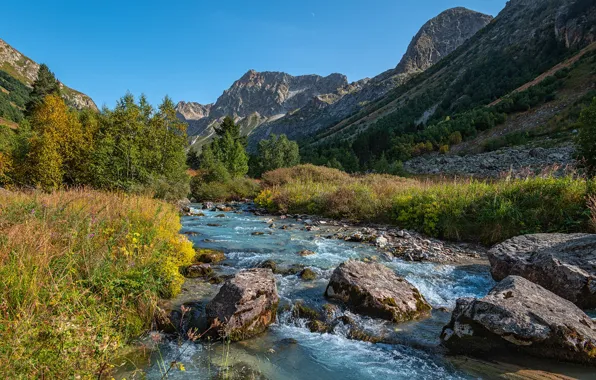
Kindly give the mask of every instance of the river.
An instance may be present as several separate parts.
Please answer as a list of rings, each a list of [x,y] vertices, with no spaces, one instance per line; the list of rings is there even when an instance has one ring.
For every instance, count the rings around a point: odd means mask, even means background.
[[[440,329],[448,322],[452,310],[458,297],[483,297],[494,284],[487,265],[450,265],[408,262],[397,259],[389,261],[372,245],[325,238],[324,231],[305,231],[295,219],[274,219],[275,226],[270,228],[271,216],[256,216],[244,209],[238,212],[226,212],[202,211],[205,216],[183,216],[183,230],[197,247],[217,249],[225,252],[227,260],[214,267],[219,274],[230,275],[241,269],[254,267],[267,260],[274,260],[281,268],[299,264],[314,269],[318,278],[313,281],[304,281],[297,275],[276,275],[281,308],[277,321],[265,334],[249,340],[232,344],[179,342],[175,340],[166,340],[149,357],[149,361],[140,368],[147,379],[159,379],[163,377],[163,364],[175,361],[182,363],[184,371],[176,368],[169,371],[167,377],[173,379],[288,379],[303,380],[326,379],[467,379],[476,377],[456,367],[438,349]],[[332,333],[312,333],[306,326],[307,320],[295,317],[290,307],[298,300],[313,308],[320,308],[328,301],[322,296],[334,267],[351,258],[378,260],[415,285],[434,308],[432,318],[399,325],[375,319],[357,316],[347,311],[340,311],[356,321],[359,326],[370,335],[383,337],[384,342],[376,344],[347,339],[345,326],[339,324]],[[188,280],[182,295],[173,301],[174,306],[191,303],[203,305],[217,293],[219,286],[206,283],[201,280]],[[130,365],[123,367],[116,378],[135,378]],[[305,249],[315,251],[315,255],[303,257],[296,253]],[[280,229],[285,224],[289,229]],[[265,233],[257,236],[253,232]]]

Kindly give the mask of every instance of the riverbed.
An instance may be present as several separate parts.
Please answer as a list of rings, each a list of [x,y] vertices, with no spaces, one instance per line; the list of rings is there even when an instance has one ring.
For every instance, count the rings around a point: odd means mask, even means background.
[[[265,333],[253,339],[236,343],[196,343],[166,338],[143,361],[123,365],[115,378],[133,378],[141,374],[149,379],[160,379],[171,362],[182,363],[166,373],[169,379],[294,379],[298,380],[331,379],[462,379],[477,378],[480,374],[447,357],[439,344],[439,335],[459,297],[483,297],[494,284],[487,263],[482,260],[460,265],[414,262],[408,262],[384,255],[373,245],[328,238],[327,230],[306,231],[302,222],[291,218],[282,219],[255,215],[245,206],[236,211],[228,212],[201,210],[203,216],[183,216],[183,232],[199,247],[225,251],[226,260],[213,267],[217,274],[225,277],[245,268],[255,267],[270,259],[282,268],[308,267],[318,275],[315,280],[305,281],[297,274],[276,275],[278,291],[281,299],[277,322]],[[340,323],[329,333],[310,332],[307,321],[293,312],[293,304],[300,302],[314,309],[320,309],[329,302],[322,296],[333,269],[348,259],[379,261],[415,285],[433,307],[432,317],[421,321],[399,324],[356,315],[340,308],[334,313],[350,317],[367,335],[377,338],[380,344],[348,339],[348,328]],[[188,279],[179,298],[171,301],[170,306],[191,305],[200,309],[217,293],[220,285],[212,285],[200,279]],[[548,369],[576,377],[589,378],[592,370],[565,365]],[[304,250],[314,251],[314,255],[304,257],[296,254]],[[546,363],[533,363],[540,368]]]

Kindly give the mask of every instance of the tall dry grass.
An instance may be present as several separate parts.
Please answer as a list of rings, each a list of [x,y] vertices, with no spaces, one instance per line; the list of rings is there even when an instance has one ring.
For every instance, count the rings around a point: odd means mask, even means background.
[[[593,195],[589,197],[588,202],[588,207],[590,211],[590,219],[592,230],[595,234],[596,232],[596,196]]]
[[[171,296],[179,291],[183,280],[178,271],[179,266],[189,264],[194,255],[191,242],[179,235],[180,221],[174,206],[150,198],[80,190],[49,194],[0,192],[0,378],[54,378],[95,377],[109,370],[109,363],[121,347],[151,325],[157,298]]]
[[[586,204],[589,181],[571,176],[563,178],[539,177],[486,181],[468,180],[415,180],[386,175],[375,175],[351,176],[333,169],[305,165],[294,168],[280,169],[263,175],[265,188],[256,199],[258,205],[283,212],[317,214],[340,219],[345,218],[358,221],[391,223],[401,227],[420,231],[432,236],[455,240],[474,241],[491,244],[519,234],[542,232],[567,232],[584,231],[588,229],[589,219]]]

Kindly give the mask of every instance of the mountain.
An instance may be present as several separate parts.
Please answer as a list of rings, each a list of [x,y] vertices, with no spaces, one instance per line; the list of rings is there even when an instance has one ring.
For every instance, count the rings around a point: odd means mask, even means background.
[[[406,160],[422,151],[413,146],[421,143],[434,149],[448,143],[448,133],[459,132],[465,140],[474,138],[480,133],[508,119],[512,110],[487,108],[492,103],[503,97],[569,58],[596,40],[596,3],[592,0],[510,0],[495,19],[450,54],[403,85],[392,89],[376,100],[365,105],[351,115],[324,127],[303,144],[303,151],[315,162],[325,162],[331,158],[327,153],[332,146],[338,152],[337,159],[354,154],[362,167],[369,167],[377,160]],[[541,96],[538,90],[508,98],[508,102],[526,110],[532,107],[532,103],[548,101],[548,97]],[[540,90],[553,94],[553,89],[544,85]],[[407,67],[417,59],[408,59],[401,67]],[[591,86],[581,86],[584,92]]]
[[[189,135],[196,146],[200,146],[209,139],[213,132],[213,126],[226,115],[233,115],[241,125],[243,133],[250,135],[250,145],[254,148],[257,142],[273,133],[279,134],[284,133],[294,139],[311,135],[328,126],[332,123],[348,116],[370,102],[378,99],[395,87],[404,83],[412,76],[423,71],[447,55],[491,21],[493,17],[462,8],[454,8],[446,11],[427,22],[413,39],[405,55],[397,67],[389,70],[371,79],[367,78],[350,84],[344,75],[334,74],[324,78],[314,75],[294,77],[288,74],[271,72],[259,73],[252,70],[248,72],[220,97],[214,105],[203,105],[195,103],[180,102],[177,109],[180,118],[189,123]]]
[[[37,77],[37,73],[39,68],[39,64],[27,57],[4,41],[0,39],[0,70],[6,73],[26,86],[30,88]],[[78,109],[90,108],[97,111],[97,107],[91,98],[84,94],[66,86],[60,83],[63,95],[68,104]]]
[[[293,114],[283,118],[266,123],[254,131],[250,138],[250,145],[254,147],[259,140],[266,138],[271,134],[285,134],[294,139],[302,138],[323,130],[331,124],[349,116],[371,102],[380,98],[392,89],[407,82],[412,76],[424,71],[449,54],[477,32],[491,22],[492,16],[487,15],[460,7],[447,10],[425,23],[412,40],[405,54],[397,66],[369,80],[365,80],[352,86],[352,89],[335,94],[331,101],[319,98],[313,98],[304,108]]]
[[[196,103],[180,102],[177,106],[178,116],[189,124],[188,134],[198,144],[207,140],[214,132],[213,127],[226,116],[232,116],[245,127],[245,133],[265,121],[281,117],[302,107],[314,97],[319,95],[333,93],[340,88],[348,85],[346,76],[339,74],[332,74],[326,77],[315,75],[294,76],[281,72],[257,72],[253,70],[249,70],[218,98],[215,104],[203,105]]]

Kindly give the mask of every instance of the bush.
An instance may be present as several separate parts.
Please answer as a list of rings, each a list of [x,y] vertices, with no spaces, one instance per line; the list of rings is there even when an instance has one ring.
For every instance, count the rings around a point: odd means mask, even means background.
[[[580,128],[577,140],[577,149],[579,157],[583,159],[585,167],[590,175],[596,175],[596,98],[594,98],[590,106],[589,106],[582,111],[579,120],[579,124]]]
[[[589,200],[588,201],[588,206],[590,210],[590,219],[592,230],[592,231],[596,233],[596,196],[590,196]]]
[[[109,194],[91,191],[70,191],[51,194],[0,192],[0,293],[0,373],[3,378],[98,378],[124,345],[151,327],[158,298],[175,296],[180,290],[183,279],[178,268],[192,263],[195,253],[191,242],[178,233],[181,227],[178,213],[172,205],[146,197]]]
[[[387,175],[341,176],[337,173],[328,172],[318,180],[313,180],[313,173],[320,173],[317,168],[301,166],[281,172],[275,171],[272,179],[269,172],[265,174],[265,188],[255,200],[260,206],[285,212],[319,214],[335,218],[347,218],[357,221],[396,223],[400,227],[416,230],[435,237],[492,244],[520,234],[544,232],[580,232],[589,229],[589,212],[585,203],[590,182],[580,178],[530,178],[521,180],[489,182],[480,181],[424,182]]]
[[[207,182],[200,176],[195,176],[191,181],[191,196],[200,202],[205,201],[230,201],[234,200],[238,201],[246,199],[251,199],[257,196],[261,187],[257,181],[247,178],[240,178],[230,179],[223,182],[217,181]]]

